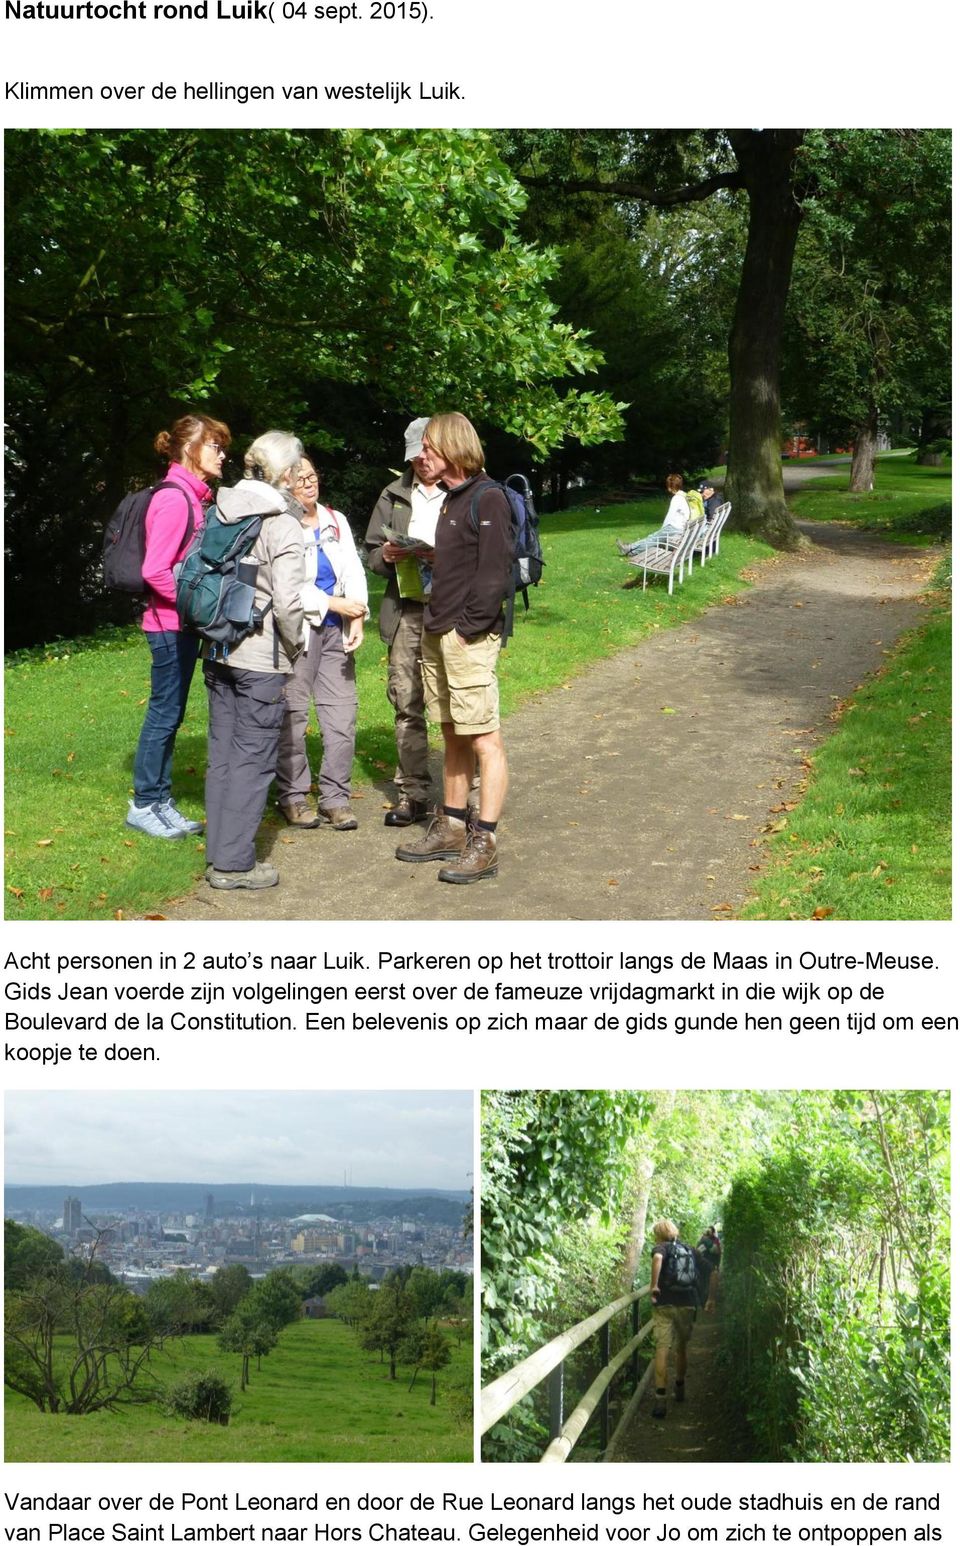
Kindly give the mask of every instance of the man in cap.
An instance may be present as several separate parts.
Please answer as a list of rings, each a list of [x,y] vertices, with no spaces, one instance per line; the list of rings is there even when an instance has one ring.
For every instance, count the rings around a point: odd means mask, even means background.
[[[723,500],[723,496],[717,492],[711,480],[705,480],[698,483],[697,487],[703,500],[705,513],[708,523],[713,520]]]
[[[432,809],[421,658],[424,608],[429,597],[430,569],[437,522],[446,492],[430,475],[422,454],[423,433],[429,421],[426,416],[412,420],[405,430],[405,470],[382,490],[371,516],[365,539],[369,569],[387,580],[379,621],[380,636],[388,649],[387,695],[395,714],[397,801],[384,817],[386,826],[404,827],[424,819]],[[384,528],[422,544],[415,556],[385,536]]]

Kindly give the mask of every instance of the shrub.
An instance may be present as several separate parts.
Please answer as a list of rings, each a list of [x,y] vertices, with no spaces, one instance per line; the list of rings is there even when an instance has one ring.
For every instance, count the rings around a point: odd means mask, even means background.
[[[185,1375],[167,1390],[165,1403],[172,1414],[189,1420],[204,1421],[226,1426],[229,1422],[233,1399],[229,1384],[217,1370],[208,1370],[204,1372],[192,1371]]]

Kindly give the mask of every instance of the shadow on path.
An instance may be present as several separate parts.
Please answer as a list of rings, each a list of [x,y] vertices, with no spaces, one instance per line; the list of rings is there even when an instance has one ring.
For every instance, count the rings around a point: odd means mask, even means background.
[[[800,759],[828,733],[837,706],[880,666],[899,636],[919,620],[919,598],[937,559],[937,550],[907,548],[835,523],[800,523],[810,545],[758,566],[751,591],[594,666],[563,689],[546,692],[504,723],[512,786],[500,831],[500,877],[468,888],[438,884],[435,866],[400,864],[393,857],[397,836],[383,826],[381,793],[368,785],[355,805],[359,832],[263,830],[265,849],[281,871],[281,885],[270,892],[214,893],[206,886],[164,910],[173,919],[702,919],[740,910],[762,858],[761,829],[801,777]]]
[[[655,1419],[650,1415],[653,1403],[652,1388],[646,1393],[635,1419],[620,1445],[615,1462],[669,1463],[674,1462],[712,1463],[744,1462],[752,1459],[746,1433],[731,1423],[725,1405],[725,1384],[717,1355],[720,1342],[720,1330],[717,1318],[700,1313],[689,1346],[685,1402],[674,1401],[672,1382],[668,1395],[668,1411],[665,1419]]]

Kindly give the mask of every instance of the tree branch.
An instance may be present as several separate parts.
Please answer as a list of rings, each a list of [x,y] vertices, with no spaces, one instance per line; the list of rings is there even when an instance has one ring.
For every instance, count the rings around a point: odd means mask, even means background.
[[[611,196],[615,198],[639,200],[657,207],[668,207],[705,200],[721,189],[737,190],[746,186],[739,170],[716,174],[697,183],[676,189],[658,190],[647,184],[627,179],[610,180],[601,178],[559,179],[551,177],[520,174],[517,178],[525,187],[563,193],[591,192]]]

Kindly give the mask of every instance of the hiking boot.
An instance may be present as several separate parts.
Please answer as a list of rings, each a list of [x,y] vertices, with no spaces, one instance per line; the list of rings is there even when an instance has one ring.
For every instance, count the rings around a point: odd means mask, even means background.
[[[168,797],[167,801],[161,803],[160,810],[164,817],[178,827],[184,835],[198,835],[204,831],[203,823],[189,818],[179,811],[172,799]]]
[[[415,863],[458,858],[463,851],[467,840],[466,824],[445,814],[442,810],[436,810],[422,837],[416,841],[409,841],[398,846],[394,852],[399,861]]]
[[[322,807],[318,808],[318,818],[332,826],[335,831],[349,831],[358,829],[358,821],[347,805],[334,808],[328,808]]]
[[[177,839],[186,835],[187,827],[175,823],[161,804],[157,802],[147,806],[138,806],[130,800],[125,824],[129,827],[151,836],[166,839]]]
[[[658,1389],[655,1394],[654,1404],[651,1411],[652,1418],[663,1419],[667,1416],[666,1391]]]
[[[313,811],[305,801],[296,799],[285,802],[279,802],[279,808],[288,824],[305,829],[313,829],[318,827],[320,823],[320,816]]]
[[[278,884],[280,874],[272,865],[262,862],[256,862],[252,869],[241,872],[233,872],[220,870],[211,865],[207,867],[206,878],[212,888],[220,890],[245,889],[255,890],[269,888]]]
[[[470,884],[485,878],[495,878],[498,872],[496,835],[484,829],[471,826],[465,846],[456,864],[438,871],[438,880],[454,884]]]
[[[386,812],[383,825],[397,827],[406,827],[424,820],[430,814],[430,807],[426,802],[415,800],[405,795],[401,795],[394,807]]]

